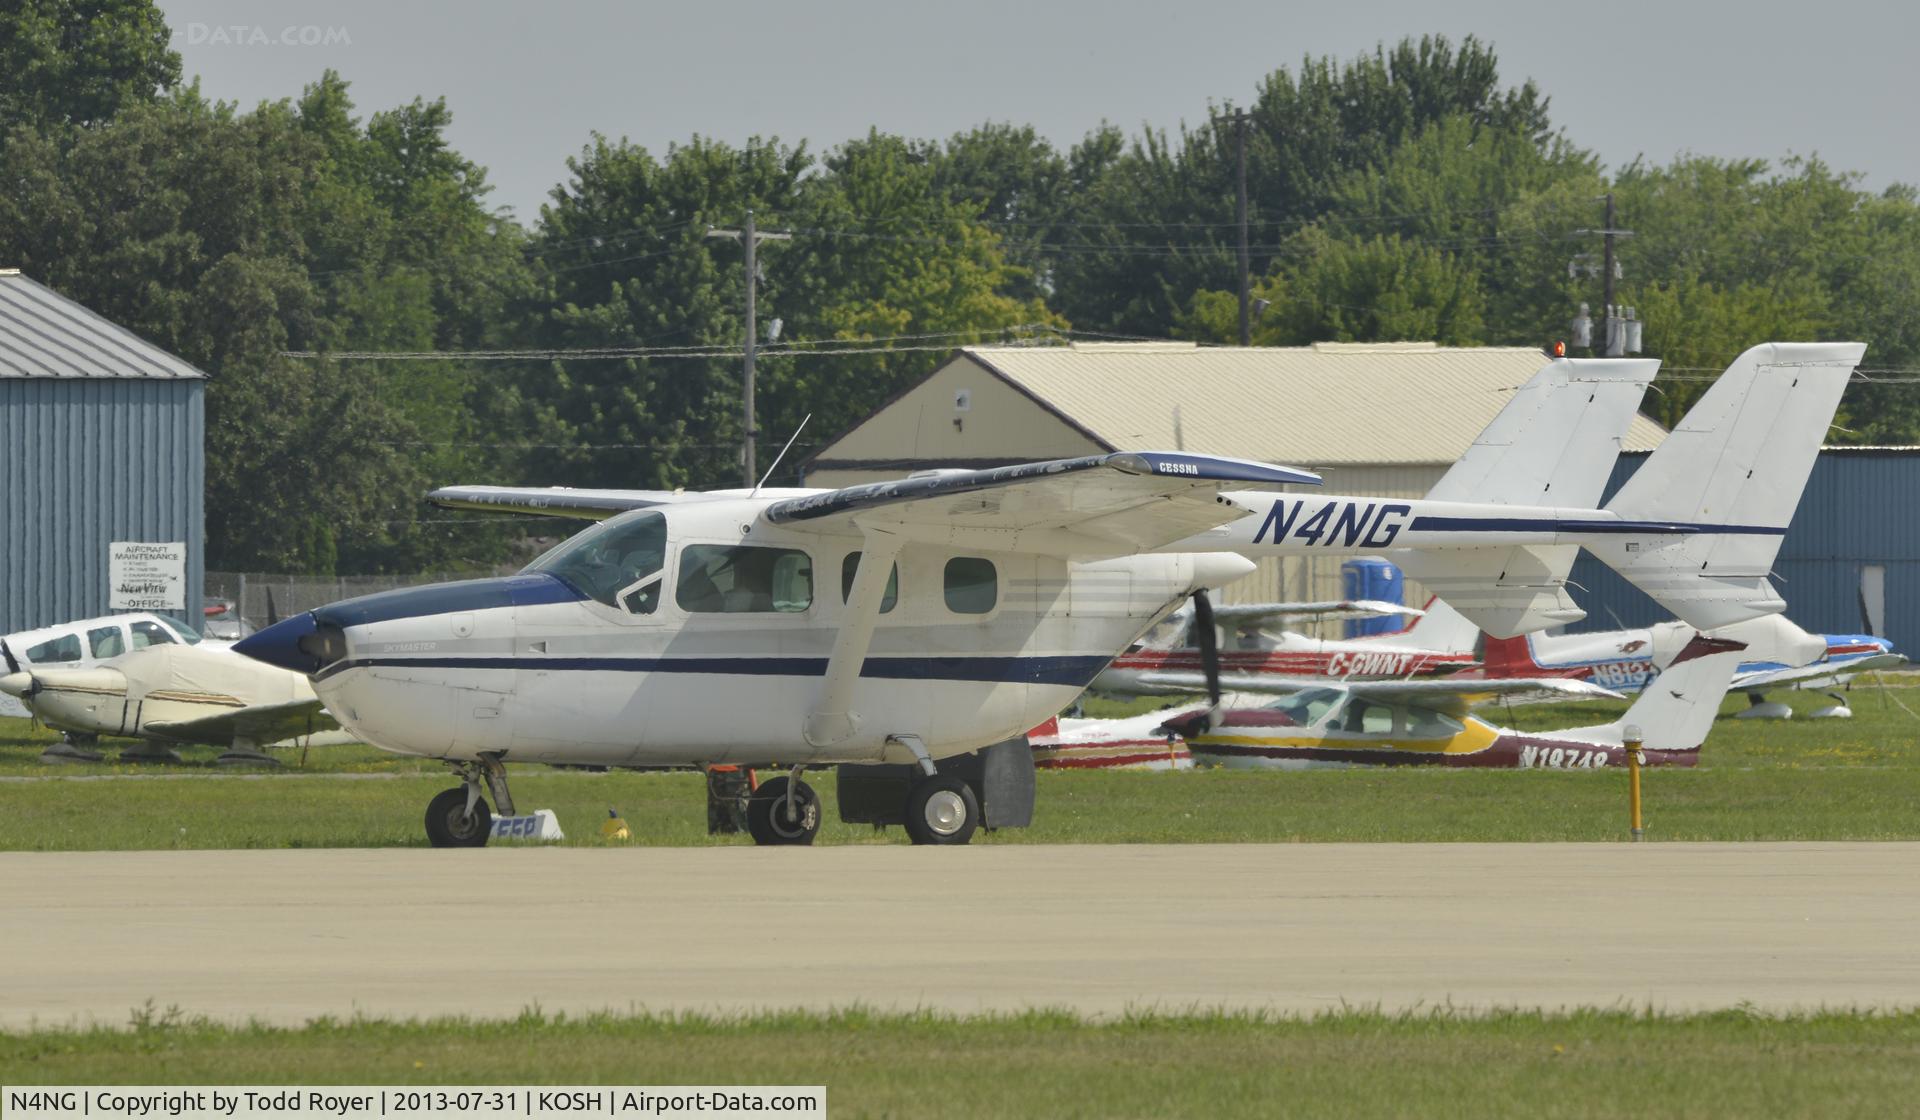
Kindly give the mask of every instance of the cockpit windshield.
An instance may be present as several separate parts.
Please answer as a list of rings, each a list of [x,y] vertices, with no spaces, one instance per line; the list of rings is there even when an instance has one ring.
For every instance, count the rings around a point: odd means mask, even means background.
[[[186,622],[170,615],[163,614],[158,616],[166,626],[176,634],[182,642],[190,645],[199,643],[202,639],[201,635],[190,627]]]
[[[651,613],[659,601],[659,585],[656,577],[663,567],[666,549],[666,520],[660,513],[650,512],[614,518],[570,538],[533,561],[522,572],[542,572],[558,577],[583,594],[610,606],[622,606],[634,613]]]
[[[1285,715],[1293,726],[1307,727],[1317,724],[1339,705],[1347,696],[1339,689],[1311,688],[1280,697],[1265,705],[1266,709]]]

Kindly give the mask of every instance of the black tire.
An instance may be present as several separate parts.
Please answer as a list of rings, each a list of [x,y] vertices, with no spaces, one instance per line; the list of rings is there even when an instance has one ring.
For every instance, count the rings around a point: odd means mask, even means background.
[[[957,776],[938,775],[919,779],[909,792],[904,826],[914,844],[947,845],[963,845],[969,843],[980,822],[981,816],[977,798],[968,784]]]
[[[811,845],[820,828],[821,818],[819,797],[806,782],[799,782],[795,790],[795,814],[790,817],[787,811],[787,793],[789,778],[781,775],[764,782],[752,793],[747,805],[747,821],[748,831],[757,845]]]
[[[425,827],[430,842],[435,848],[485,846],[491,837],[492,812],[483,798],[477,802],[471,815],[466,812],[468,794],[465,786],[442,791],[431,800],[425,814]]]

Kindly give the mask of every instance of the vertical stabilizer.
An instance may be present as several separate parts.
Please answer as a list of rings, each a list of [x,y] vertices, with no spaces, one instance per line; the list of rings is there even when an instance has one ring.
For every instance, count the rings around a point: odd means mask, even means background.
[[[1657,372],[1658,361],[1638,359],[1553,360],[1516,391],[1497,416],[1427,495],[1428,500],[1590,509],[1599,502],[1645,391]],[[1579,621],[1585,614],[1566,593],[1565,580],[1579,550],[1570,545],[1395,553],[1393,558],[1411,577],[1420,580],[1488,633],[1506,635]]]
[[[1767,577],[1846,385],[1866,348],[1858,343],[1768,343],[1745,351],[1721,376],[1606,507],[1628,521],[1679,524],[1686,533],[1625,535],[1587,545],[1596,555],[1684,621],[1700,629],[1714,629],[1785,608]]]
[[[1555,359],[1516,390],[1492,422],[1427,495],[1427,499],[1498,504],[1589,508],[1597,505],[1620,452],[1625,435],[1658,368],[1657,359]]]
[[[1685,751],[1697,749],[1707,736],[1747,648],[1741,642],[1697,635],[1664,670],[1650,680],[1620,720],[1610,724],[1555,733],[1555,737],[1617,744],[1623,741],[1625,727],[1634,726],[1641,730],[1645,747],[1651,750]]]

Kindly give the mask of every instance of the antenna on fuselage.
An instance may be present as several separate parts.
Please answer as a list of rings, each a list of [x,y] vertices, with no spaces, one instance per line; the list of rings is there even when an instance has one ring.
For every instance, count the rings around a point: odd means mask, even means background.
[[[800,424],[750,493],[750,497],[757,495],[758,490],[763,487],[784,458],[811,418],[810,412]]]

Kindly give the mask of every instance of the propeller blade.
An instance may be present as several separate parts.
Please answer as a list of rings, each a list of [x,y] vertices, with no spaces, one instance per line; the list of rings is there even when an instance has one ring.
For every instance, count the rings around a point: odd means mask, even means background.
[[[266,590],[267,604],[269,624],[270,627],[276,624],[280,621],[278,615],[272,588],[269,586]]]
[[[15,673],[21,671],[20,665],[6,642],[0,638],[0,661],[4,662],[7,674]]]
[[[1213,609],[1207,592],[1203,589],[1193,592],[1195,638],[1199,649],[1206,680],[1210,706],[1205,716],[1205,729],[1211,729],[1222,700],[1218,636]]]

